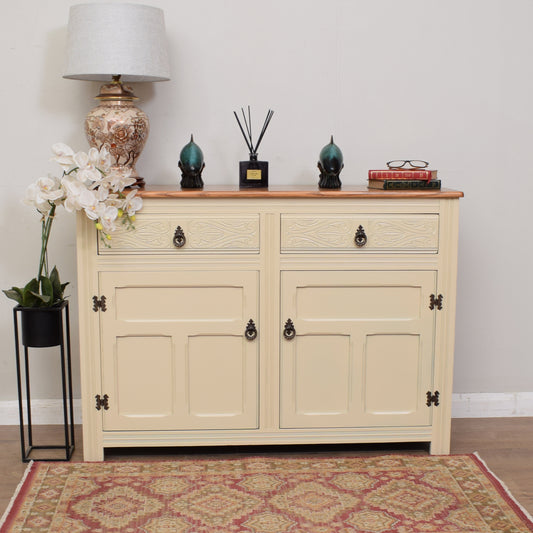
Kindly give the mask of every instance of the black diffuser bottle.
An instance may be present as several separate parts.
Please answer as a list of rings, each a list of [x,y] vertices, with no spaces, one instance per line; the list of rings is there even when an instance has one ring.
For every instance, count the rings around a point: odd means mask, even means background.
[[[250,153],[250,159],[247,161],[243,161],[239,162],[240,172],[239,186],[242,188],[253,187],[268,187],[268,161],[258,161],[256,153]]]
[[[245,140],[250,153],[249,160],[240,162],[239,167],[240,172],[239,177],[239,184],[240,188],[264,188],[268,187],[268,161],[258,161],[258,148],[271,119],[273,114],[272,110],[268,111],[264,124],[255,147],[254,148],[252,137],[250,108],[248,106],[248,117],[247,119],[243,109],[241,109],[247,134],[246,134],[236,113],[234,112],[237,121]]]

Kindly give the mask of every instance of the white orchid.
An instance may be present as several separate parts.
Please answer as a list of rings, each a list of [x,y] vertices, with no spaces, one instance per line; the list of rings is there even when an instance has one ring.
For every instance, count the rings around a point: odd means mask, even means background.
[[[74,161],[73,159],[74,155],[74,151],[70,147],[65,144],[61,143],[57,143],[52,146],[52,150],[55,155],[52,160],[57,162],[61,166],[65,172],[69,170],[74,166]]]
[[[120,209],[123,207],[125,200],[123,193],[121,198],[118,193],[109,193],[104,203],[108,206],[112,206],[118,208],[116,209]]]
[[[142,207],[142,199],[136,196],[137,191],[132,189],[126,196],[124,200],[124,205],[123,209],[130,217],[135,215],[136,211],[140,210]]]
[[[102,180],[103,176],[103,171],[99,170],[89,158],[88,154],[82,152],[78,152],[74,157],[75,164],[77,165],[77,175],[78,179],[82,182],[98,182]]]
[[[137,196],[137,190],[133,189],[125,194],[124,189],[133,185],[136,180],[131,177],[131,170],[120,170],[111,168],[111,155],[105,146],[99,150],[92,148],[87,152],[76,152],[65,143],[57,143],[52,146],[53,158],[63,169],[63,175],[60,179],[52,176],[40,178],[26,192],[25,203],[33,206],[43,214],[49,213],[52,206],[63,205],[68,212],[83,210],[89,219],[94,220],[106,243],[110,239],[110,235],[116,228],[116,220],[120,218],[122,223],[131,228],[135,213],[142,208],[142,199]]]
[[[102,210],[103,209],[99,208],[100,203],[97,198],[95,192],[90,190],[85,189],[78,198],[79,203],[84,210],[88,218],[92,220],[98,220],[99,217]]]
[[[25,196],[23,200],[24,204],[34,207],[43,215],[47,213],[51,210],[53,204],[46,199],[42,197],[40,188],[37,183],[33,183],[26,189]]]
[[[105,179],[108,186],[113,192],[121,191],[135,183],[136,179],[131,177],[131,168],[126,171],[118,170],[113,170],[107,175]]]
[[[61,183],[65,191],[65,198],[64,205],[65,209],[69,212],[73,212],[82,209],[82,206],[79,200],[81,193],[86,189],[85,185],[78,180],[76,176],[67,175],[62,178]]]
[[[49,176],[47,177],[42,177],[37,180],[36,184],[39,189],[39,193],[42,198],[49,201],[54,202],[64,197],[64,191],[61,187],[61,183],[60,180],[53,176]]]
[[[109,246],[110,233],[116,230],[118,220],[129,229],[133,228],[134,215],[142,206],[142,199],[138,197],[135,189],[124,194],[125,188],[134,184],[136,180],[130,176],[131,172],[121,172],[111,168],[111,156],[105,147],[99,150],[92,148],[87,152],[76,152],[63,142],[52,145],[53,159],[63,170],[63,175],[59,178],[54,176],[40,177],[27,188],[23,202],[35,208],[41,214],[41,248],[38,275],[23,287],[14,287],[3,292],[20,305],[28,307],[39,307],[56,305],[62,301],[64,290],[68,283],[61,283],[56,267],[49,271],[47,253],[47,248],[52,225],[57,207],[63,205],[68,212],[83,211],[88,218],[94,221],[105,245]]]
[[[100,169],[106,174],[110,173],[111,165],[111,156],[109,152],[104,145],[99,151],[92,147],[89,151],[89,155],[90,159],[92,159],[95,166]]]
[[[102,230],[107,234],[113,232],[116,228],[115,222],[118,217],[119,213],[119,209],[114,206],[105,206],[102,210],[100,214],[99,220],[102,226]]]

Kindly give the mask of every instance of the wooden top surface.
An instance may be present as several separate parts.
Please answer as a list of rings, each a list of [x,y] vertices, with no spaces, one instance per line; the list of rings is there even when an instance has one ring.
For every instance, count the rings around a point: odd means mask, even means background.
[[[404,190],[388,191],[376,189],[369,189],[366,185],[352,186],[344,186],[338,190],[319,189],[318,186],[272,186],[268,188],[247,188],[241,189],[236,185],[219,185],[207,186],[202,189],[182,189],[178,186],[164,185],[149,185],[139,191],[139,196],[146,198],[341,198],[438,198],[460,198],[464,196],[463,192],[449,189],[435,190]]]

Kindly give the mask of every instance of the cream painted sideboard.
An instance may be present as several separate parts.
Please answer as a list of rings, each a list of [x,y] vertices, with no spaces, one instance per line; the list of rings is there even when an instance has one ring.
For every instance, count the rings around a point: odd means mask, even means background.
[[[172,191],[154,187],[143,191],[144,206],[137,216],[135,232],[117,231],[108,249],[100,244],[94,225],[80,214],[77,234],[84,456],[86,460],[101,460],[109,447],[314,443],[429,442],[431,454],[449,454],[456,283],[459,191],[399,192],[370,191],[366,187],[327,191],[300,189]]]

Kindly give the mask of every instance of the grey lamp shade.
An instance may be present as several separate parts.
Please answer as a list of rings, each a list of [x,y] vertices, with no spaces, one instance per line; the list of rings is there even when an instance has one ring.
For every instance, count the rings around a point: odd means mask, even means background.
[[[70,9],[67,35],[67,60],[64,78],[84,80],[109,81],[113,75],[121,75],[122,82],[165,81],[170,79],[170,73],[166,41],[163,10],[155,7],[135,4],[100,3],[74,5]]]

